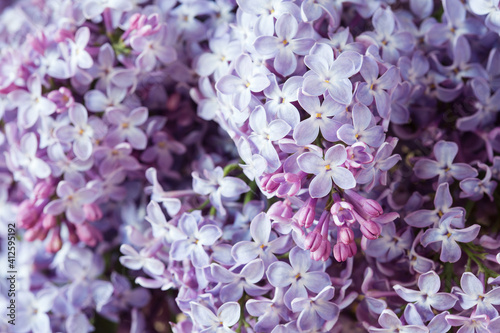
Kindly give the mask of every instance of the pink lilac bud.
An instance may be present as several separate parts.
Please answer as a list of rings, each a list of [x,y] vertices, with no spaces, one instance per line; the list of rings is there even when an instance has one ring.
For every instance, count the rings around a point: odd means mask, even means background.
[[[83,206],[83,210],[85,215],[85,219],[90,222],[93,222],[101,219],[103,215],[102,211],[101,210],[97,204],[93,203],[89,204],[84,204]]]
[[[323,239],[320,233],[315,230],[306,235],[305,244],[304,242],[305,249],[309,249],[311,252],[311,254],[319,248],[321,244]]]
[[[60,234],[60,228],[59,226],[57,227],[52,229],[52,233],[46,245],[46,248],[47,252],[51,253],[55,253],[59,251],[61,249],[62,245],[62,240]]]
[[[77,244],[79,242],[79,238],[77,234],[76,235],[76,230],[75,225],[67,221],[64,221],[68,229],[68,237],[69,241],[73,244]]]
[[[48,181],[44,181],[36,184],[33,190],[33,193],[36,199],[47,199],[54,194],[55,190],[55,187],[53,183]]]
[[[42,218],[42,224],[43,228],[48,229],[50,229],[56,227],[57,223],[57,220],[55,216],[48,214]]]
[[[323,239],[320,246],[315,252],[311,252],[311,258],[316,261],[320,260],[324,261],[328,260],[329,257],[331,252],[331,243],[327,240]]]
[[[307,228],[311,226],[314,220],[315,214],[315,210],[318,198],[309,198],[306,202],[304,206],[300,208],[294,216],[300,226],[304,226]]]
[[[333,251],[333,253],[334,257],[337,261],[342,262],[346,260],[350,257],[352,257],[356,254],[357,250],[355,243],[351,243],[347,245],[343,243],[338,243],[334,246]]]
[[[377,201],[370,199],[366,199],[362,205],[363,209],[366,213],[372,217],[377,217],[383,214],[383,210],[381,206]]]
[[[362,222],[360,229],[363,235],[368,239],[372,240],[377,239],[380,234],[381,230],[381,228],[377,223],[370,220],[369,220]]]
[[[43,234],[43,231],[44,229],[42,225],[41,221],[40,221],[29,228],[24,234],[24,239],[30,242],[40,238]]]
[[[337,238],[341,243],[348,244],[354,242],[354,232],[350,228],[346,226],[341,226],[343,227],[338,227],[338,231]]]
[[[270,216],[277,216],[287,218],[291,218],[293,215],[293,210],[291,206],[291,202],[287,199],[283,200],[285,201],[279,201],[270,206],[270,207],[267,213]]]
[[[284,182],[284,177],[282,173],[280,174],[276,174],[272,175],[268,182],[266,183],[266,187],[263,189],[269,193],[271,193],[277,190],[280,185],[281,182]]]
[[[35,202],[29,199],[27,199],[20,203],[17,218],[17,222],[20,228],[29,229],[33,227],[38,220],[40,215],[40,210],[35,206]]]
[[[77,235],[80,240],[89,246],[93,247],[94,246],[100,241],[102,240],[102,236],[100,232],[94,227],[85,221],[84,223],[75,225]]]
[[[351,190],[347,190],[343,193],[345,193],[345,197],[349,202],[353,204],[353,205],[360,215],[367,217],[377,217],[379,216],[384,212],[380,204],[374,200],[365,198],[355,191]]]

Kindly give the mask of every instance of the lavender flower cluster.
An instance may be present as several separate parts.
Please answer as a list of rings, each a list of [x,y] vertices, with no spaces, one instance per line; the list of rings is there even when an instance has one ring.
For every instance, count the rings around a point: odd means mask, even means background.
[[[443,332],[500,333],[500,195],[496,188],[500,175],[500,10],[499,0],[100,0],[18,0],[0,13],[0,244],[6,245],[8,223],[17,223],[18,309],[16,325],[8,323],[6,270],[0,270],[0,332],[93,332],[378,332],[439,333]],[[7,262],[7,252],[1,251],[0,262]]]

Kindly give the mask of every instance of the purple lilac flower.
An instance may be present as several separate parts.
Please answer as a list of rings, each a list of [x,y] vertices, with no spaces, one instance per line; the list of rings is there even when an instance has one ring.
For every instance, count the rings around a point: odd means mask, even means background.
[[[316,175],[310,185],[310,193],[313,198],[320,198],[325,196],[332,190],[332,181],[336,185],[343,189],[349,189],[356,186],[356,182],[351,172],[342,166],[348,157],[344,146],[339,144],[330,148],[326,151],[324,159],[313,153],[305,153],[300,156],[297,161],[301,170],[307,173]]]
[[[475,306],[475,315],[486,315],[490,318],[496,318],[498,315],[498,311],[493,305],[500,305],[500,289],[494,288],[485,294],[485,286],[476,276],[469,272],[465,272],[462,276],[460,281],[461,289],[456,289],[456,294],[458,297],[460,306],[465,309],[469,309]]]

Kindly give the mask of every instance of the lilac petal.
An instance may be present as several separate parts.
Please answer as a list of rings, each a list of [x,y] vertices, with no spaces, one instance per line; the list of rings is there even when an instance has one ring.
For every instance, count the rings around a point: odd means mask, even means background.
[[[257,259],[248,263],[242,270],[240,274],[240,276],[244,277],[247,282],[250,283],[254,284],[260,281],[262,278],[264,274],[264,264],[262,260],[261,259]]]
[[[225,177],[220,183],[220,192],[222,196],[230,198],[231,197],[235,197],[250,190],[250,188],[243,180],[233,177]]]
[[[443,311],[451,309],[455,304],[458,300],[457,297],[451,294],[443,293],[438,293],[429,298],[431,306],[436,309],[440,311]]]
[[[83,139],[77,139],[73,144],[73,150],[76,156],[77,157],[82,160],[87,160],[91,156],[93,148],[90,140],[86,138],[81,138]]]
[[[199,234],[199,243],[203,245],[210,246],[214,244],[222,235],[222,232],[219,227],[218,227],[214,225],[205,225],[200,229]]]
[[[432,225],[433,223],[438,221],[438,219],[437,215],[434,211],[428,210],[420,210],[411,213],[407,215],[404,219],[407,224],[414,227],[423,228]]]
[[[441,163],[441,165],[445,165],[450,166],[452,165],[454,159],[458,152],[458,147],[456,143],[452,142],[440,141],[435,144],[433,151],[437,161]]]
[[[329,148],[325,154],[325,161],[330,164],[334,166],[340,165],[344,163],[346,161],[347,157],[347,153],[344,146],[340,144],[338,144],[334,146],[330,148]]]
[[[378,320],[378,321],[380,325],[381,326],[385,328],[393,328],[398,327],[402,325],[400,319],[395,315],[393,311],[385,309],[381,314]]]
[[[262,212],[255,217],[252,221],[250,225],[250,232],[253,238],[258,245],[262,245],[268,243],[271,231],[271,222],[269,218],[266,213]]]
[[[66,208],[66,215],[69,221],[78,224],[82,223],[85,219],[85,214],[81,206],[76,206],[72,205]]]
[[[194,321],[198,323],[200,325],[204,327],[208,326],[209,327],[213,326],[217,326],[219,322],[219,318],[211,311],[207,308],[206,307],[194,302],[190,302],[191,312]],[[233,303],[229,303],[227,304],[231,304]],[[238,312],[239,314],[239,309]]]
[[[178,241],[174,241],[171,247],[170,252],[170,257],[174,260],[180,261],[186,259],[192,251],[193,245],[194,244],[186,240],[176,240]]]
[[[280,42],[277,37],[269,36],[260,36],[255,40],[254,45],[254,46],[258,53],[265,56],[270,56],[274,54],[278,49],[278,44],[279,46]]]
[[[236,262],[241,264],[245,264],[256,258],[259,255],[260,245],[254,242],[242,241],[235,244],[232,249],[231,253]]]
[[[461,255],[461,251],[460,247],[455,241],[448,238],[444,238],[442,242],[440,260],[444,262],[449,262],[453,263],[458,261],[460,259]]]
[[[297,324],[301,332],[305,332],[310,331],[317,325],[318,320],[318,316],[316,312],[312,307],[309,307],[302,311],[301,312],[297,320]],[[293,303],[292,306],[293,308]]]
[[[477,176],[478,174],[477,170],[468,164],[464,163],[456,163],[450,166],[450,173],[454,178],[458,180],[462,180],[466,178],[472,178]]]
[[[315,118],[311,117],[297,124],[293,132],[293,137],[297,144],[298,145],[303,146],[311,143],[318,137],[319,131],[319,127],[315,123]]]
[[[249,79],[250,86],[249,87],[252,92],[260,92],[262,91],[270,85],[270,80],[263,74],[258,74]]]
[[[319,76],[315,75],[310,75],[304,78],[303,87],[303,92],[309,95],[314,96],[319,96],[323,94],[327,89],[329,85],[329,84],[322,80],[321,80]]]
[[[297,66],[297,59],[293,51],[288,48],[283,48],[285,49],[280,50],[276,57],[274,61],[274,67],[278,73],[284,76],[288,76],[292,74],[295,70]]]
[[[310,96],[306,95],[301,92],[299,92],[298,97],[298,101],[301,107],[308,113],[312,116],[314,116],[321,108],[320,101],[318,97],[314,96]]]
[[[297,33],[298,28],[298,24],[295,18],[290,14],[286,13],[287,14],[284,14],[277,20],[275,28],[276,28],[276,34],[281,38],[287,39],[288,40],[292,40],[295,36]]]
[[[217,313],[219,318],[224,324],[225,326],[229,326],[229,327],[234,325],[238,322],[240,315],[240,307],[238,303],[234,302],[229,302],[224,304],[219,308],[219,309]]]
[[[484,286],[476,276],[469,272],[465,272],[462,276],[460,282],[461,287],[466,294],[473,298],[475,298],[484,293]]]
[[[312,174],[316,174],[321,173],[323,168],[324,170],[325,161],[320,157],[314,153],[304,153],[299,156],[297,160],[297,162],[301,170],[304,172]]]
[[[342,80],[337,80],[328,84],[328,91],[331,97],[336,101],[341,104],[350,105],[352,98],[352,82],[348,79],[344,79]],[[305,88],[305,82],[304,85]]]
[[[408,302],[415,302],[421,299],[422,295],[422,293],[418,291],[406,288],[399,285],[396,285],[393,287],[397,294],[403,299]]]
[[[422,236],[421,240],[421,244],[425,247],[430,244],[433,243],[438,242],[443,240],[443,236],[439,229],[433,228],[432,229],[428,229]]]
[[[480,230],[481,226],[477,224],[474,225],[464,229],[458,229],[453,231],[453,239],[456,241],[466,243],[473,241],[477,236]]]
[[[434,201],[435,208],[442,211],[448,208],[452,205],[453,201],[449,189],[449,184],[447,183],[441,183],[436,191],[436,195]]]
[[[189,236],[193,235],[198,232],[198,228],[196,220],[192,215],[186,213],[181,216],[181,217],[179,221],[179,227],[185,235]]]
[[[217,264],[211,264],[210,267],[210,274],[215,278],[217,282],[220,282],[226,284],[231,283],[238,280],[238,276],[235,274],[229,271],[225,268]]]
[[[302,276],[303,284],[304,284],[306,288],[316,293],[318,293],[326,287],[332,284],[329,277],[326,273],[318,271],[314,271],[312,272],[308,272]]]
[[[216,89],[222,93],[224,94],[231,95],[236,92],[240,88],[245,85],[242,79],[233,75],[226,75],[219,80],[216,85]]]
[[[440,168],[439,164],[435,161],[428,159],[421,159],[416,162],[414,167],[414,171],[416,176],[421,179],[429,179],[433,178],[439,174],[439,168]]]
[[[284,297],[284,302],[286,306],[290,309],[291,309],[291,304],[293,300],[303,298],[307,298],[307,291],[305,287],[300,283],[293,283],[285,294]]]
[[[343,189],[350,189],[355,187],[356,185],[356,181],[354,177],[351,172],[345,168],[341,167],[337,167],[333,172],[332,178],[336,185]]]
[[[321,173],[315,177],[311,182],[309,188],[309,190],[311,197],[316,198],[320,198],[324,197],[329,194],[332,189],[332,178],[328,175],[325,173]]]
[[[326,302],[321,304],[316,310],[319,316],[322,318],[327,321],[333,321],[337,319],[335,318],[338,318],[340,311],[339,306],[331,302]]]
[[[197,246],[194,246],[193,250],[191,253],[191,257],[193,265],[194,266],[198,268],[202,268],[208,265],[209,263],[209,257],[201,245]]]
[[[420,276],[418,280],[418,286],[421,291],[426,293],[429,294],[434,294],[438,292],[440,288],[441,282],[438,275],[433,271],[430,271]]]
[[[272,121],[269,125],[269,129],[270,133],[269,136],[269,140],[274,141],[281,139],[287,135],[290,132],[291,128],[285,121],[278,119]]]
[[[291,266],[283,262],[274,262],[269,266],[267,270],[266,275],[269,281],[269,283],[275,287],[286,287],[290,285],[294,281],[293,276],[293,270]]]
[[[309,251],[307,251],[303,250],[298,247],[294,247],[290,252],[289,258],[291,266],[293,267],[294,271],[302,272],[306,272],[310,267],[312,264],[312,260],[311,262]]]
[[[393,14],[390,8],[386,9],[379,8],[375,12],[372,19],[372,23],[375,28],[375,30],[384,36],[391,36],[395,28],[395,22]]]
[[[89,111],[98,112],[104,111],[107,107],[108,105],[108,101],[106,96],[101,91],[95,90],[91,90],[84,95],[85,105]]]

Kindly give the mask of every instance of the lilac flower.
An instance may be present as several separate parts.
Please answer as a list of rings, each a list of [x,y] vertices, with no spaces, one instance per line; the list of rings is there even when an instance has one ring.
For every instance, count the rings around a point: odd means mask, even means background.
[[[453,220],[457,218],[456,213],[451,212],[444,215],[441,219],[437,228],[428,229],[423,235],[421,241],[423,247],[433,243],[440,243],[441,251],[440,260],[443,262],[457,262],[461,256],[461,250],[457,242],[461,242],[466,243],[470,242],[476,238],[480,229],[480,225],[476,224],[463,229],[458,229],[452,228]],[[459,216],[457,217],[461,219],[463,217]]]
[[[369,332],[372,333],[378,332],[389,333],[401,332],[402,333],[427,333],[428,329],[424,326],[414,325],[404,325],[398,317],[393,311],[389,309],[383,310],[378,319],[378,323],[383,328],[369,327]]]
[[[130,44],[133,50],[139,53],[139,55],[136,60],[137,67],[148,72],[153,70],[156,65],[158,60],[163,64],[167,64],[171,63],[177,59],[177,55],[175,49],[170,46],[172,44],[171,40],[175,38],[174,32],[164,24],[161,24],[157,33],[149,36],[135,36],[131,38]]]
[[[28,79],[26,84],[28,91],[22,90],[14,90],[8,94],[8,99],[12,102],[13,106],[18,108],[19,115],[18,115],[17,120],[20,127],[25,128],[30,128],[36,123],[40,116],[48,116],[55,112],[57,106],[50,100],[42,96],[42,88],[40,79],[37,74],[33,74]]]
[[[389,262],[403,255],[407,249],[411,246],[412,238],[411,228],[408,228],[400,234],[396,234],[396,228],[393,222],[388,223],[383,225],[381,233],[381,237],[369,241],[366,247],[366,254],[377,259],[379,262]]]
[[[356,52],[350,51],[344,52],[335,59],[332,48],[326,44],[316,44],[312,49],[309,55],[305,56],[304,63],[312,70],[305,75],[303,86],[303,92],[308,95],[315,96],[321,95],[327,90],[332,98],[339,103],[349,105],[352,98],[352,83],[348,78],[359,72],[362,62],[362,56]]]
[[[210,203],[223,215],[227,214],[222,202],[222,198],[232,198],[237,197],[249,190],[249,186],[242,180],[234,177],[224,177],[224,173],[222,167],[217,167],[212,170],[204,169],[203,174],[204,178],[196,171],[192,173],[193,179],[193,188],[195,192],[204,195],[209,195]]]
[[[20,310],[16,318],[16,329],[20,332],[25,332],[42,333],[51,331],[49,315],[47,313],[51,311],[55,299],[58,295],[58,289],[53,287],[49,287],[43,289],[36,294],[36,296],[30,292],[26,291],[20,291],[17,297]]]
[[[215,282],[219,282],[222,286],[219,295],[223,302],[236,301],[240,299],[243,295],[244,290],[249,296],[259,296],[265,293],[270,289],[256,285],[261,280],[265,272],[264,262],[260,259],[256,259],[247,263],[241,270],[241,272],[237,273],[230,271],[219,265],[214,263],[210,265],[210,273]]]
[[[251,180],[253,180],[261,176],[268,167],[266,159],[262,156],[258,154],[252,154],[252,150],[249,141],[242,137],[241,137],[237,144],[239,154],[241,158],[246,164],[238,164],[242,169],[244,174]]]
[[[73,142],[73,151],[76,157],[82,160],[86,160],[90,158],[93,148],[93,140],[96,132],[98,136],[103,136],[106,126],[98,117],[92,117],[89,121],[87,111],[83,105],[77,103],[70,108],[68,113],[71,123],[75,126],[68,125],[59,127],[56,132],[56,136],[63,142]]]
[[[399,284],[394,286],[394,289],[402,299],[408,302],[414,302],[416,308],[425,321],[427,321],[433,318],[434,314],[431,308],[442,311],[451,309],[457,301],[457,297],[451,294],[439,292],[441,282],[439,276],[434,271],[430,271],[421,275],[418,280],[418,286],[421,291],[417,291],[403,287]]]
[[[89,19],[93,19],[102,14],[105,9],[109,8],[121,11],[128,11],[132,9],[133,4],[125,0],[104,0],[100,1],[94,0],[86,0],[82,6],[85,18]]]
[[[138,127],[146,122],[148,115],[148,110],[144,107],[139,107],[130,111],[128,116],[124,114],[124,110],[117,108],[109,109],[106,114],[107,120],[114,126],[107,135],[106,140],[109,144],[113,146],[127,140],[134,149],[145,149],[147,144],[147,137],[144,132],[136,127]]]
[[[307,331],[312,329],[315,325],[322,326],[318,324],[322,319],[326,321],[336,321],[338,318],[340,310],[337,304],[328,301],[334,297],[334,287],[328,286],[323,289],[318,295],[312,298],[297,298],[292,301],[292,308],[293,312],[300,312],[299,316],[297,320],[297,325],[301,331]]]
[[[118,71],[115,65],[115,53],[112,47],[108,42],[99,48],[99,52],[97,58],[97,62],[94,62],[93,66],[89,71],[93,77],[98,79],[95,87],[99,90],[104,91],[109,84],[111,84],[111,80],[114,74]]]
[[[438,183],[449,182],[454,178],[458,180],[462,180],[466,178],[472,178],[477,176],[477,171],[469,165],[465,163],[452,163],[458,152],[458,145],[454,142],[449,142],[441,140],[434,145],[433,153],[437,161],[435,161],[425,158],[419,160],[415,163],[414,172],[417,177],[423,179],[430,179],[439,176]]]
[[[81,188],[77,190],[69,181],[61,181],[58,185],[56,191],[59,198],[50,202],[44,209],[44,213],[56,216],[62,213],[66,214],[67,219],[71,222],[78,224],[82,223],[85,219],[85,215],[82,206],[85,204],[89,204],[95,201],[97,194],[95,190],[90,188]]]
[[[126,170],[136,170],[142,168],[135,157],[131,156],[133,150],[130,144],[125,142],[117,144],[115,147],[101,146],[96,148],[94,154],[96,160],[100,161],[99,170],[99,174],[106,175],[113,171],[117,168],[120,167]]]
[[[71,55],[70,65],[72,69],[71,71],[73,74],[76,70],[76,67],[79,67],[83,69],[88,69],[92,67],[93,63],[93,59],[85,49],[89,41],[90,37],[90,31],[88,27],[82,27],[76,31],[75,36],[74,42],[70,40],[66,40],[69,44]]]
[[[490,319],[487,315],[483,315],[471,314],[471,316],[467,317],[456,315],[446,315],[446,321],[449,325],[454,326],[461,326],[459,330],[460,332],[483,333],[490,333],[497,332],[500,327],[500,317],[497,317],[490,321]]]
[[[337,136],[348,145],[352,145],[357,142],[363,142],[368,145],[375,148],[379,147],[383,142],[385,138],[382,126],[377,125],[373,126],[373,116],[369,109],[363,104],[358,103],[354,105],[352,112],[353,125],[349,124],[345,124],[338,129]]]
[[[247,301],[246,308],[249,314],[259,318],[254,328],[258,332],[271,332],[279,323],[281,318],[288,318],[289,311],[283,303],[284,289],[282,288],[276,288],[274,294],[273,300],[263,299],[251,299]]]
[[[484,26],[476,19],[472,17],[467,18],[467,12],[464,4],[457,0],[446,0],[442,2],[444,11],[443,16],[447,19],[441,23],[436,23],[426,34],[425,38],[428,43],[435,46],[439,46],[449,42],[453,42],[460,36],[466,34],[480,35],[484,30]]]
[[[464,272],[460,281],[461,289],[456,290],[456,293],[459,298],[459,304],[464,309],[469,309],[475,306],[475,315],[486,315],[492,319],[498,317],[498,312],[494,305],[500,305],[500,288],[494,288],[485,294],[485,285],[474,275],[470,272]]]
[[[336,136],[337,131],[342,125],[341,123],[328,117],[335,116],[336,112],[335,103],[330,95],[326,96],[321,105],[318,97],[306,95],[299,91],[298,99],[301,106],[310,116],[308,119],[304,120],[296,125],[293,132],[293,137],[298,145],[303,146],[312,143],[317,138],[320,131],[325,139],[332,142],[338,141],[337,134]]]
[[[161,261],[156,258],[150,256],[147,250],[142,250],[138,252],[131,246],[127,244],[122,244],[120,248],[120,252],[124,255],[119,258],[121,264],[126,267],[133,270],[138,270],[143,269],[148,273],[154,275],[161,275],[165,269],[165,265]]]
[[[215,314],[208,308],[196,302],[190,302],[191,312],[191,316],[196,323],[204,329],[201,332],[211,333],[234,332],[229,328],[238,322],[240,315],[240,305],[236,302],[228,302],[224,304],[217,310],[217,314]]]
[[[229,62],[233,61],[241,52],[241,45],[239,41],[235,40],[230,40],[229,36],[222,36],[218,38],[211,38],[208,43],[211,52],[207,52],[200,55],[195,61],[194,68],[200,76],[208,76],[214,73],[214,79],[218,79],[228,72]]]
[[[274,67],[278,73],[284,76],[288,76],[294,72],[297,66],[297,62],[296,55],[307,55],[315,42],[313,38],[296,38],[299,26],[297,20],[291,15],[287,13],[280,16],[276,22],[275,28],[277,37],[269,36],[262,36],[256,39],[254,46],[259,53],[265,56],[274,56]]]
[[[497,33],[500,33],[499,10],[499,0],[478,0],[476,1],[468,1],[469,5],[472,12],[477,15],[487,15],[485,19],[485,24],[488,28]]]
[[[347,159],[347,154],[344,146],[337,144],[326,151],[324,159],[313,153],[305,153],[300,156],[297,161],[302,171],[316,175],[310,185],[309,192],[313,198],[320,198],[325,196],[332,190],[332,181],[338,186],[343,189],[349,189],[356,186],[356,182],[351,172],[345,168],[341,166]]]
[[[268,172],[274,172],[279,166],[279,159],[278,154],[272,143],[285,137],[290,131],[291,127],[284,121],[280,119],[276,119],[269,122],[266,110],[261,106],[257,106],[250,115],[249,122],[250,127],[253,131],[249,138],[249,140],[258,148],[259,152],[266,160],[268,164]]]
[[[101,112],[105,111],[109,108],[114,107],[119,107],[121,103],[125,98],[127,94],[127,89],[118,87],[111,84],[106,86],[106,94],[99,90],[91,90],[85,93],[84,97],[85,105],[88,110],[92,112]]]
[[[266,274],[271,285],[282,288],[290,286],[284,296],[285,304],[291,310],[291,304],[294,299],[307,297],[307,289],[313,292],[319,293],[325,287],[332,284],[327,274],[323,272],[315,270],[312,266],[312,261],[308,252],[303,250],[298,247],[294,247],[290,252],[290,265],[281,261],[272,263],[268,268]]]
[[[252,61],[249,55],[243,54],[235,60],[235,70],[238,76],[230,75],[226,75],[219,80],[216,85],[217,90],[226,95],[232,95],[234,106],[240,110],[244,109],[250,102],[252,92],[260,92],[270,85],[270,81],[266,76],[260,73],[255,73]]]
[[[195,267],[200,268],[209,265],[209,257],[203,247],[204,246],[212,246],[222,235],[222,231],[215,225],[205,225],[200,228],[198,226],[198,222],[195,217],[191,214],[184,213],[179,220],[179,228],[182,233],[178,235],[178,239],[173,242],[170,252],[170,255],[173,260],[183,260],[189,257]]]
[[[303,78],[297,76],[291,77],[285,81],[281,88],[278,86],[275,75],[271,75],[269,76],[271,84],[263,91],[267,98],[265,108],[271,113],[277,116],[277,118],[282,119],[293,128],[300,122],[300,116],[298,110],[292,103],[297,101],[299,91],[302,86]]]
[[[20,141],[19,151],[18,149],[12,150],[13,158],[13,162],[20,167],[26,168],[29,173],[34,177],[41,179],[49,177],[51,173],[51,170],[48,164],[41,158],[37,157],[38,143],[37,137],[34,133],[30,132],[23,135]]]
[[[356,99],[367,106],[371,105],[374,100],[379,114],[382,118],[387,118],[389,113],[390,103],[390,99],[389,92],[395,88],[399,80],[399,72],[396,66],[392,66],[387,69],[384,74],[379,77],[379,66],[375,60],[371,57],[363,57],[363,64],[360,70],[361,75],[365,81],[360,83],[356,92]]]
[[[486,173],[482,181],[476,178],[467,178],[460,182],[460,187],[462,191],[460,194],[460,198],[470,198],[470,200],[479,201],[486,193],[492,202],[493,200],[493,193],[497,186],[497,182],[491,180],[491,169],[486,165],[482,163],[478,163],[478,167],[486,171]]]
[[[405,217],[405,222],[414,227],[423,228],[429,226],[437,227],[442,216],[447,213],[454,213],[456,217],[459,215],[463,217],[465,216],[465,210],[461,207],[456,207],[452,208],[453,199],[450,192],[448,183],[442,183],[438,186],[434,200],[434,210],[420,210],[412,212]],[[459,219],[454,219],[453,222],[455,227],[464,227],[464,221]]]
[[[383,9],[379,8],[374,12],[372,19],[372,23],[375,29],[373,32],[365,32],[357,38],[360,40],[366,40],[368,43],[376,45],[381,49],[382,59],[387,62],[393,64],[398,60],[402,52],[409,52],[413,49],[415,42],[410,32],[406,31],[398,31],[396,28],[396,22],[394,14],[390,8]]]
[[[263,261],[266,268],[272,263],[276,261],[275,253],[280,254],[288,250],[289,237],[285,236],[278,237],[270,240],[271,234],[271,221],[264,211],[253,218],[250,224],[250,233],[254,242],[242,241],[235,244],[231,250],[231,254],[238,263],[245,264],[259,256]]]

